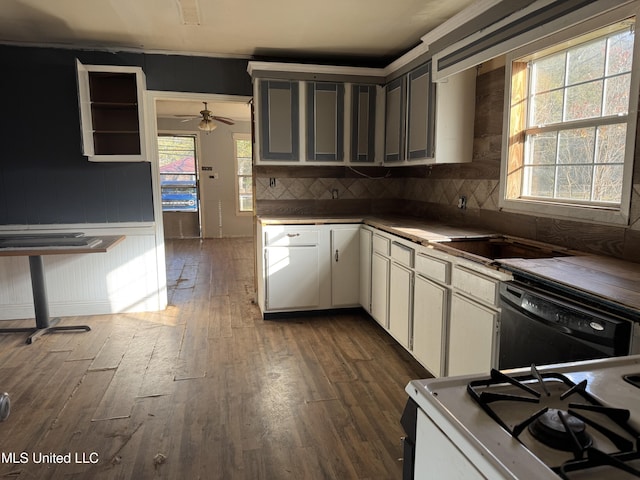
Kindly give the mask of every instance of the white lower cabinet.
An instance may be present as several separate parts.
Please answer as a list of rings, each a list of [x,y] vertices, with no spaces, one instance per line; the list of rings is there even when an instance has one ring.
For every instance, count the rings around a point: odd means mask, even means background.
[[[360,243],[359,286],[360,290],[359,295],[359,302],[366,312],[371,313],[371,287],[372,249],[372,231],[366,228],[360,228],[359,235]]]
[[[266,266],[266,310],[276,310],[312,309],[320,306],[320,261],[318,244],[309,246],[271,247],[266,248],[265,262]]]
[[[357,306],[359,302],[360,288],[359,283],[360,245],[359,236],[360,224],[282,225],[264,225],[258,223],[259,240],[257,244],[258,252],[258,303],[263,313],[272,313],[302,310],[314,310]]]
[[[449,289],[430,280],[420,275],[416,275],[414,285],[413,322],[413,354],[417,360],[435,376],[445,376],[444,350],[446,335],[446,329],[449,310]]]
[[[388,328],[389,287],[390,259],[384,256],[378,252],[374,252],[372,256],[371,279],[371,315],[383,327]]]
[[[449,322],[448,354],[447,359],[448,367],[447,376],[463,375],[488,372],[494,365],[494,352],[498,337],[498,320],[499,312],[459,293],[454,292],[451,299],[451,314]]]
[[[351,307],[359,304],[360,290],[360,235],[360,225],[351,225],[344,227],[336,226],[331,228],[330,232],[331,242],[331,307]]]
[[[413,302],[413,271],[393,261],[390,268],[389,303],[389,331],[396,340],[407,349],[411,349],[411,318]]]

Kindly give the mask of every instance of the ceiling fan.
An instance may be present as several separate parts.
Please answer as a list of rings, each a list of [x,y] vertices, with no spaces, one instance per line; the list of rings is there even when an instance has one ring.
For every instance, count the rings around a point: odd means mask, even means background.
[[[214,121],[222,122],[229,125],[233,125],[234,121],[230,118],[217,116],[213,115],[211,111],[207,107],[207,102],[203,102],[204,106],[204,109],[200,111],[200,116],[188,115],[192,118],[189,118],[182,121],[189,121],[200,117],[200,121],[198,127],[199,129],[204,131],[209,132],[213,131],[217,126]]]

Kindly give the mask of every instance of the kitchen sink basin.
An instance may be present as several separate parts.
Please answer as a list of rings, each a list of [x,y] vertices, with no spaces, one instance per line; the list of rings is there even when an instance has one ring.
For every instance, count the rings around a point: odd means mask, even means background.
[[[511,258],[522,258],[529,259],[558,257],[571,255],[570,250],[554,246],[507,236],[498,236],[496,237],[486,237],[470,238],[452,239],[446,242],[438,242],[438,245],[444,250],[451,250],[465,253],[491,260]]]

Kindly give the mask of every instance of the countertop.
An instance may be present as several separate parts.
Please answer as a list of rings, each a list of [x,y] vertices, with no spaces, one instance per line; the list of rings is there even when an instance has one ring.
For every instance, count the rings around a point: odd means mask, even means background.
[[[624,307],[640,314],[640,264],[610,257],[573,251],[571,256],[536,259],[511,258],[487,261],[477,260],[495,268],[537,277]],[[444,224],[439,222],[394,216],[337,216],[327,217],[281,216],[277,217],[263,216],[258,219],[263,225],[276,224],[319,224],[342,223],[362,223],[399,236],[419,244],[444,247],[451,240],[489,236],[501,236],[498,232],[472,227],[470,228]],[[474,259],[463,252],[459,252],[459,256]],[[452,249],[447,249],[447,253],[456,254]]]

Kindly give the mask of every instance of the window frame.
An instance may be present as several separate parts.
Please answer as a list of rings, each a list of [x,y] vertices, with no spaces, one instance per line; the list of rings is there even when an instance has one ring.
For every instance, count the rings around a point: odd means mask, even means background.
[[[162,204],[162,192],[163,194],[162,177],[163,173],[160,170],[160,166],[158,162],[158,168],[161,209],[162,213],[200,213],[202,199],[200,190],[199,159],[200,150],[199,143],[199,137],[198,133],[194,133],[183,131],[158,131],[156,137],[156,149],[158,160],[161,152],[157,143],[159,137],[188,137],[193,139],[194,150],[193,148],[195,167],[195,172],[196,204],[194,209],[175,209],[165,210]]]
[[[253,186],[253,172],[249,175],[240,175],[239,170],[237,150],[237,140],[246,140],[251,143],[252,153],[252,167],[253,165],[253,150],[254,146],[252,143],[252,138],[250,133],[233,133],[233,140],[234,170],[235,186],[235,195],[236,215],[241,216],[249,216],[254,214],[254,194],[255,194]],[[251,210],[240,210],[240,190],[239,181],[241,177],[250,177],[252,180],[252,205]]]
[[[506,55],[503,129],[499,208],[502,211],[548,217],[617,225],[628,225],[630,214],[636,135],[638,104],[640,97],[640,51],[638,27],[640,20],[639,2],[633,2],[584,21],[518,49]],[[524,64],[520,60],[527,57],[535,57],[537,53],[562,45],[561,50],[569,48],[574,40],[633,16],[636,17],[629,100],[625,146],[621,200],[619,206],[599,205],[586,205],[582,203],[556,200],[546,201],[542,199],[522,198],[521,182],[516,171],[524,165],[525,157],[525,123],[528,113],[524,100],[512,86],[523,80],[518,75],[527,76],[526,68],[517,69]],[[525,105],[518,108],[511,105]]]

